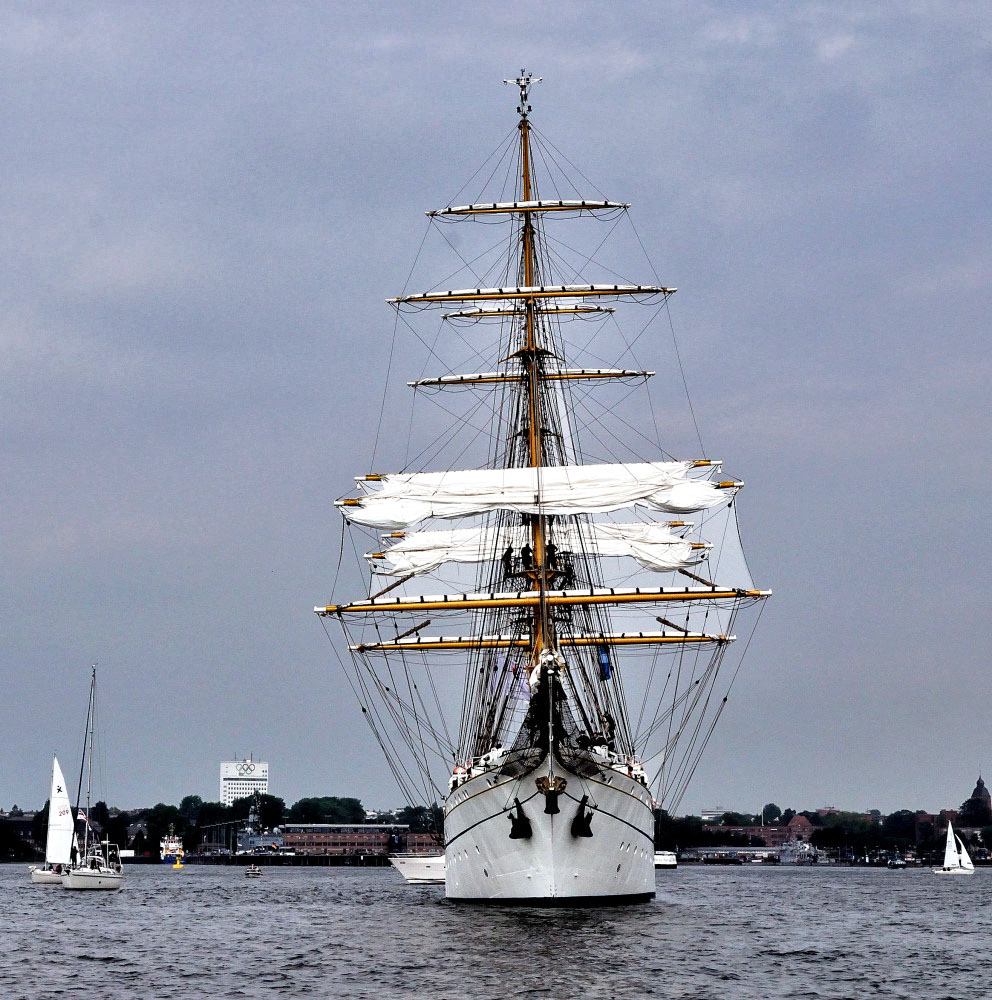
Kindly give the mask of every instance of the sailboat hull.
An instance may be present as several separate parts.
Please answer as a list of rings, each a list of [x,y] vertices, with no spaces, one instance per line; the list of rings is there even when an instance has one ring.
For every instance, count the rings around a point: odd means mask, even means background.
[[[548,813],[549,798],[536,787],[549,773],[547,762],[523,777],[507,778],[492,772],[477,775],[458,787],[447,800],[445,822],[446,896],[455,901],[500,904],[563,906],[616,905],[649,901],[654,895],[653,811],[650,794],[640,783],[620,772],[606,769],[594,777],[580,777],[555,763],[555,778],[566,785],[557,799],[558,812]],[[577,835],[575,820],[582,814],[591,815],[585,836]],[[529,836],[509,837],[514,827],[529,826]],[[512,823],[510,815],[526,817],[527,823]],[[589,796],[583,810],[580,805],[583,796]]]
[[[31,883],[46,885],[62,885],[62,874],[52,869],[40,868],[31,868]]]
[[[109,870],[73,869],[62,876],[62,884],[64,888],[75,890],[95,890],[116,891],[122,889],[123,879],[122,873]]]

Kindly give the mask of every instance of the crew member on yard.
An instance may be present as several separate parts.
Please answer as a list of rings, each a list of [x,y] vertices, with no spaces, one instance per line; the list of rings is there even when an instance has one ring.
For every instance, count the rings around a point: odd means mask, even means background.
[[[501,559],[504,577],[508,577],[512,575],[513,563],[513,550],[512,545],[508,545],[506,549],[503,553]]]

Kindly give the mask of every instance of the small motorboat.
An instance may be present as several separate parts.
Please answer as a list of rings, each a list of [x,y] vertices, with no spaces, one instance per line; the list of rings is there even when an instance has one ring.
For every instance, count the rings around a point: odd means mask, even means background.
[[[670,851],[654,851],[654,865],[655,869],[675,869],[678,867],[677,862],[677,857],[675,853]]]
[[[245,876],[249,878],[257,878],[262,876],[262,869],[254,864],[247,867],[245,871]]]

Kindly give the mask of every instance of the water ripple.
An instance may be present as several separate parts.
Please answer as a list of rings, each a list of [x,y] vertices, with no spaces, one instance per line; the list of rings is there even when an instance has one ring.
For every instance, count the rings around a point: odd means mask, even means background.
[[[577,910],[506,909],[448,904],[440,887],[408,887],[392,869],[267,869],[261,880],[247,880],[237,868],[131,866],[124,891],[118,894],[68,893],[57,887],[31,886],[24,866],[0,865],[5,948],[0,951],[0,998],[34,1000],[61,998],[170,1000],[283,997],[362,1000],[604,1000],[756,1000],[876,998],[970,1000],[986,980],[985,956],[992,933],[992,869],[979,869],[971,878],[938,880],[927,871],[771,868],[720,869],[692,868],[658,872],[658,899],[642,907]]]

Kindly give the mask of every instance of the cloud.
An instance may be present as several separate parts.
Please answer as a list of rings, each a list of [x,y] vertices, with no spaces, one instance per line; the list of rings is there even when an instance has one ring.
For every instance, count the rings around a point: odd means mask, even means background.
[[[824,62],[834,62],[848,53],[856,43],[855,37],[850,34],[844,34],[834,36],[820,41],[817,46],[817,53],[820,60]]]
[[[0,211],[0,349],[5,652],[0,726],[12,730],[25,715],[40,721],[1,760],[0,803],[43,800],[32,769],[78,721],[42,702],[51,665],[98,658],[129,672],[119,699],[119,803],[213,793],[218,748],[263,736],[286,797],[334,791],[393,805],[397,795],[352,707],[331,684],[336,666],[307,607],[326,597],[340,551],[332,502],[369,463],[390,352],[393,383],[376,460],[403,460],[447,432],[436,407],[412,409],[405,380],[442,367],[383,305],[405,282],[425,228],[421,211],[441,205],[515,127],[515,94],[500,81],[525,66],[546,79],[534,92],[535,124],[598,188],[633,203],[636,228],[609,263],[626,276],[645,277],[642,242],[666,282],[680,285],[673,316],[703,441],[749,484],[742,497],[750,554],[776,592],[735,692],[740,700],[777,678],[774,710],[756,696],[745,714],[762,733],[783,733],[783,720],[800,720],[812,753],[836,753],[848,805],[944,805],[938,778],[917,785],[917,802],[887,801],[893,775],[832,745],[830,720],[816,719],[808,678],[830,675],[830,710],[884,743],[925,710],[931,730],[948,731],[932,771],[949,774],[986,724],[979,704],[934,704],[903,685],[898,717],[879,719],[855,705],[859,676],[881,664],[886,682],[900,684],[893,642],[914,635],[913,662],[949,663],[940,637],[919,633],[920,601],[907,608],[898,596],[927,593],[932,621],[957,620],[961,579],[981,580],[992,555],[980,530],[950,559],[918,519],[969,526],[987,474],[987,339],[990,25],[986,3],[776,4],[628,4],[623,16],[590,2],[543,10],[512,2],[499,18],[482,6],[179,3],[22,6],[5,13]],[[730,789],[718,760],[691,796],[738,806],[811,786],[805,761],[776,752],[741,764]],[[666,318],[643,333],[635,362],[658,372],[655,413],[666,445],[697,449]],[[154,697],[163,675],[194,684],[206,721],[202,738],[178,741],[179,710]],[[450,365],[493,359],[479,332],[425,337]],[[957,629],[952,669],[964,681],[985,667],[983,637]],[[413,282],[452,272],[448,251],[426,246]],[[623,349],[606,325],[595,330],[590,354],[611,359]],[[640,430],[654,421],[631,397],[615,413]],[[251,718],[258,698],[283,705],[272,726]],[[51,619],[50,594],[72,599],[71,621]],[[176,765],[152,792],[146,779],[164,756]],[[466,229],[458,249],[466,254],[494,231]],[[287,694],[286,678],[305,677],[312,698]],[[859,598],[885,593],[884,614]]]

